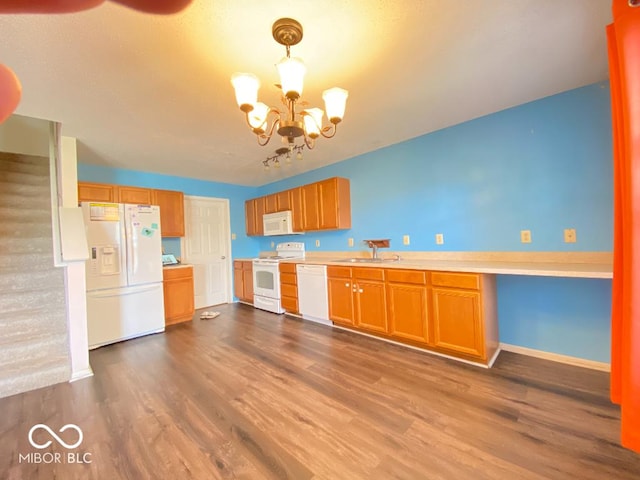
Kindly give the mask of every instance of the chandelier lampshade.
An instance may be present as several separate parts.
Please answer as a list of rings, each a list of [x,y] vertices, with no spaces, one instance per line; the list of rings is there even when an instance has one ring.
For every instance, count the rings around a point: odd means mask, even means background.
[[[306,71],[306,67],[301,59],[297,58],[291,58],[285,57],[277,64],[281,85],[282,91],[286,98],[292,100],[296,100],[302,95],[304,78]]]
[[[322,97],[325,103],[325,107],[329,121],[334,124],[339,123],[344,116],[348,94],[346,90],[336,87],[323,91]]]
[[[255,75],[248,73],[234,73],[231,80],[235,90],[236,100],[241,110],[246,113],[253,109],[253,105],[257,102],[258,90],[260,86],[260,81]]]
[[[315,145],[315,140],[320,137],[330,138],[335,135],[338,123],[343,120],[348,94],[347,90],[335,87],[324,91],[322,95],[329,124],[323,125],[324,110],[317,108],[298,108],[303,91],[306,67],[302,59],[290,56],[290,48],[302,41],[303,31],[301,24],[292,18],[281,18],[272,25],[273,38],[286,48],[286,56],[276,65],[280,79],[283,107],[273,107],[258,101],[259,80],[255,75],[248,73],[236,73],[232,75],[231,82],[235,90],[236,101],[241,111],[245,113],[246,122],[256,136],[259,144],[263,146],[269,142],[273,134],[277,132],[288,146],[287,159],[295,151],[296,157],[301,158],[303,145],[311,150]],[[276,152],[277,155],[266,159],[265,167],[271,162],[277,168],[281,153]],[[295,144],[296,138],[302,138],[304,142],[301,146]]]
[[[304,118],[305,131],[310,138],[314,139],[320,136],[320,131],[324,114],[323,110],[316,108],[305,109],[303,118]]]

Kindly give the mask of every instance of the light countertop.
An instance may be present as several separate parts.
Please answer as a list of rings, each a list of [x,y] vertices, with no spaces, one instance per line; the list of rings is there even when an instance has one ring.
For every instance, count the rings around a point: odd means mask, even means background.
[[[317,252],[320,254],[308,253],[304,260],[297,259],[288,261],[294,263],[317,264],[370,268],[374,267],[382,268],[412,269],[493,274],[610,279],[612,278],[612,264],[610,252],[446,252],[439,253],[433,252],[411,252],[398,252],[402,258],[398,261],[389,261],[369,263],[338,261],[342,259],[362,256],[366,258],[366,255],[358,255],[351,252]],[[394,256],[387,253],[380,257],[388,259]]]

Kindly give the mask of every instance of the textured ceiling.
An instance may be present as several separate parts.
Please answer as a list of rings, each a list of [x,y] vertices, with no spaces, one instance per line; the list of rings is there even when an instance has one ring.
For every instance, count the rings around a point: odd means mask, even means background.
[[[323,0],[195,0],[189,8],[173,16],[151,16],[109,3],[89,11],[66,15],[0,15],[0,61],[14,69],[23,83],[23,99],[16,113],[62,122],[64,135],[77,137],[80,162],[246,185],[262,185],[516,105],[608,78],[605,27],[611,20],[611,0],[491,0],[475,1],[427,0]],[[258,146],[235,102],[230,76],[235,70],[255,73],[261,80],[260,100],[272,105],[279,105],[275,64],[285,52],[271,37],[271,24],[280,17],[292,17],[303,23],[304,37],[291,53],[304,59],[308,69],[303,100],[322,108],[321,90],[337,85],[350,91],[345,118],[333,139],[319,139],[314,150],[305,152],[305,159],[285,168],[263,172],[261,161],[281,145],[275,137],[267,147]]]

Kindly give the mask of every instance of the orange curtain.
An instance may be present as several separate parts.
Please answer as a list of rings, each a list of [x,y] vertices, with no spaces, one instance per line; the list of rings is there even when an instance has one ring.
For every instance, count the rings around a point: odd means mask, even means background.
[[[607,27],[612,113],[614,152],[614,252],[612,306],[611,383],[611,400],[621,405],[621,444],[640,453],[640,1],[631,0],[613,0],[613,23]]]

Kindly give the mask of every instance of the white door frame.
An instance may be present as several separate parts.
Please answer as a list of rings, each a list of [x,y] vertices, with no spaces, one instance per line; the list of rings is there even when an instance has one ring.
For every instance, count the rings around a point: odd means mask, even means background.
[[[226,270],[227,284],[227,290],[225,293],[225,303],[231,303],[233,299],[232,293],[233,285],[233,277],[232,275],[233,271],[231,242],[230,215],[230,203],[229,199],[224,198],[189,195],[184,195],[185,203],[191,199],[202,201],[221,201],[224,203],[225,229],[225,244],[227,252],[226,260],[227,266]],[[186,242],[183,238],[181,241],[181,259],[185,259],[187,263],[189,258],[186,258],[186,250],[185,248]],[[187,220],[185,214],[185,222]]]

